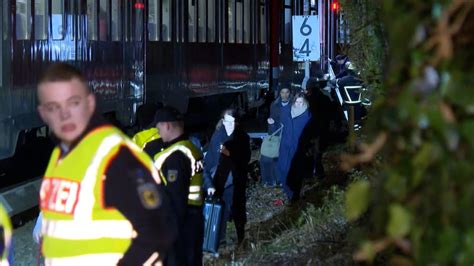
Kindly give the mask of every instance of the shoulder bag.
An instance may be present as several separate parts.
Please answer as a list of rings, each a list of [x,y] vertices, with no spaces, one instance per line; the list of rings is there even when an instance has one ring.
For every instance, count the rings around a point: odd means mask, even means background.
[[[281,127],[274,132],[268,136],[264,138],[261,147],[261,155],[262,155],[269,158],[277,158],[279,155],[279,150],[281,138],[281,133],[283,126],[282,124]]]

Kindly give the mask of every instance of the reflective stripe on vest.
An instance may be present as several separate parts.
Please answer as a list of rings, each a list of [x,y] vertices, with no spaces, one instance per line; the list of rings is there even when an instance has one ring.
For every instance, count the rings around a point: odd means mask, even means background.
[[[91,257],[99,258],[99,262],[95,262],[90,265],[115,265],[129,247],[132,239],[136,234],[130,222],[115,208],[104,208],[103,203],[103,183],[106,178],[104,174],[108,167],[110,162],[125,145],[135,158],[148,168],[148,172],[160,183],[160,178],[149,157],[137,146],[117,129],[109,126],[105,126],[94,130],[82,139],[80,143],[63,158],[60,158],[60,149],[56,147],[52,155],[42,183],[40,195],[40,203],[43,214],[42,232],[43,236],[43,252],[47,260],[56,265],[56,263],[70,265],[70,259],[76,262],[73,258],[84,258],[82,265],[87,264]]]
[[[45,266],[81,266],[106,265],[104,266],[111,265],[116,265],[123,255],[110,253],[111,254],[92,254],[72,257],[64,258],[45,259]],[[161,266],[163,265],[162,261],[156,261],[159,255],[156,251],[143,265],[146,266]]]
[[[117,265],[118,261],[123,257],[123,254],[109,253],[102,254],[92,254],[76,256],[64,258],[45,258],[45,266],[81,266],[104,265]]]
[[[203,175],[202,173],[203,169],[202,158],[203,158],[202,154],[194,145],[191,141],[187,140],[183,140],[175,143],[169,147],[158,153],[154,157],[154,166],[158,169],[160,174],[164,177],[164,175],[161,169],[163,164],[170,155],[177,151],[179,151],[186,155],[186,157],[190,159],[191,163],[191,177],[188,198],[188,204],[190,205],[201,206],[203,203],[202,189],[203,183]]]
[[[53,220],[46,223],[42,223],[42,229],[48,237],[76,240],[82,240],[104,238],[122,238],[129,239],[135,237],[136,233],[133,229],[132,224],[127,220],[119,221],[103,220],[99,220],[80,222],[74,220],[70,221],[62,221],[64,220],[57,221]]]
[[[95,156],[93,158],[89,167],[88,167],[80,186],[81,187],[79,195],[79,199],[82,199],[77,203],[73,218],[77,221],[81,221],[88,222],[92,220],[93,207],[96,200],[94,196],[94,189],[96,185],[96,179],[99,172],[99,168],[101,164],[105,157],[109,154],[112,149],[120,144],[123,139],[117,135],[113,135],[105,138],[100,145]]]

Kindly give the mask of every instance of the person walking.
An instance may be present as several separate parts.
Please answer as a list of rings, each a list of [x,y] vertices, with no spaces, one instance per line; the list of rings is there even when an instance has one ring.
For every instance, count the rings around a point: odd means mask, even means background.
[[[221,241],[225,243],[226,233],[226,224],[232,216],[237,234],[237,241],[239,246],[243,243],[245,236],[245,225],[247,221],[246,210],[246,189],[248,169],[251,153],[249,136],[239,127],[237,114],[234,109],[228,109],[223,112],[222,118],[219,122],[209,144],[207,153],[204,159],[204,186],[209,195],[215,194],[216,197],[224,200],[224,207],[223,224],[221,227],[220,237]]]
[[[279,93],[279,97],[271,104],[270,109],[270,115],[267,120],[268,126],[268,134],[271,134],[278,130],[282,127],[281,118],[281,114],[289,111],[291,107],[290,100],[290,88],[286,86],[282,87]],[[281,182],[278,180],[277,171],[277,165],[278,157],[274,158],[270,158],[263,155],[261,155],[260,160],[260,166],[261,172],[262,182],[264,186],[275,186]]]
[[[40,206],[42,214],[42,252],[45,258],[45,265],[136,265],[160,263],[165,259],[177,235],[175,216],[171,208],[171,204],[163,188],[161,179],[150,158],[123,133],[103,120],[96,112],[96,101],[82,73],[72,66],[64,63],[53,63],[43,74],[39,80],[37,91],[39,103],[38,108],[39,115],[49,127],[57,144],[53,151],[41,184],[40,195]]]
[[[287,180],[288,175],[293,158],[296,152],[301,135],[311,117],[311,115],[308,109],[308,103],[303,93],[298,93],[295,97],[290,110],[282,113],[281,120],[283,124],[283,129],[280,146],[280,155],[278,158],[278,168],[279,178],[288,200],[293,200],[293,191],[288,187]]]
[[[203,156],[200,149],[194,145],[184,131],[183,116],[176,109],[169,107],[164,107],[157,111],[153,122],[158,130],[161,138],[150,143],[144,150],[154,159],[154,163],[160,174],[166,181],[166,189],[171,197],[174,210],[177,214],[178,236],[176,243],[174,245],[174,251],[167,261],[165,265],[202,265],[202,250],[204,230],[203,201],[202,185],[203,181],[202,173],[203,169]]]

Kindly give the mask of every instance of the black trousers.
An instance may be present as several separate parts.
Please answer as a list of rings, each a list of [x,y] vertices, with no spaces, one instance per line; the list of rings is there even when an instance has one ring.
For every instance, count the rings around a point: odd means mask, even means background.
[[[177,241],[176,242],[166,261],[165,265],[172,266],[179,266],[183,265],[192,266],[199,266],[203,265],[202,256],[203,251],[202,250],[204,234],[204,218],[202,206],[188,206],[186,217],[183,227],[180,229]]]

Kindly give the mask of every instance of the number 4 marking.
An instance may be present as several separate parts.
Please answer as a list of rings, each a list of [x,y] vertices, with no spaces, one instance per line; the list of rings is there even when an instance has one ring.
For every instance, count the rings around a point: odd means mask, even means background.
[[[309,48],[309,39],[306,39],[301,47],[299,51],[300,54],[306,54],[306,57],[310,57],[309,56],[311,52],[311,50]]]

